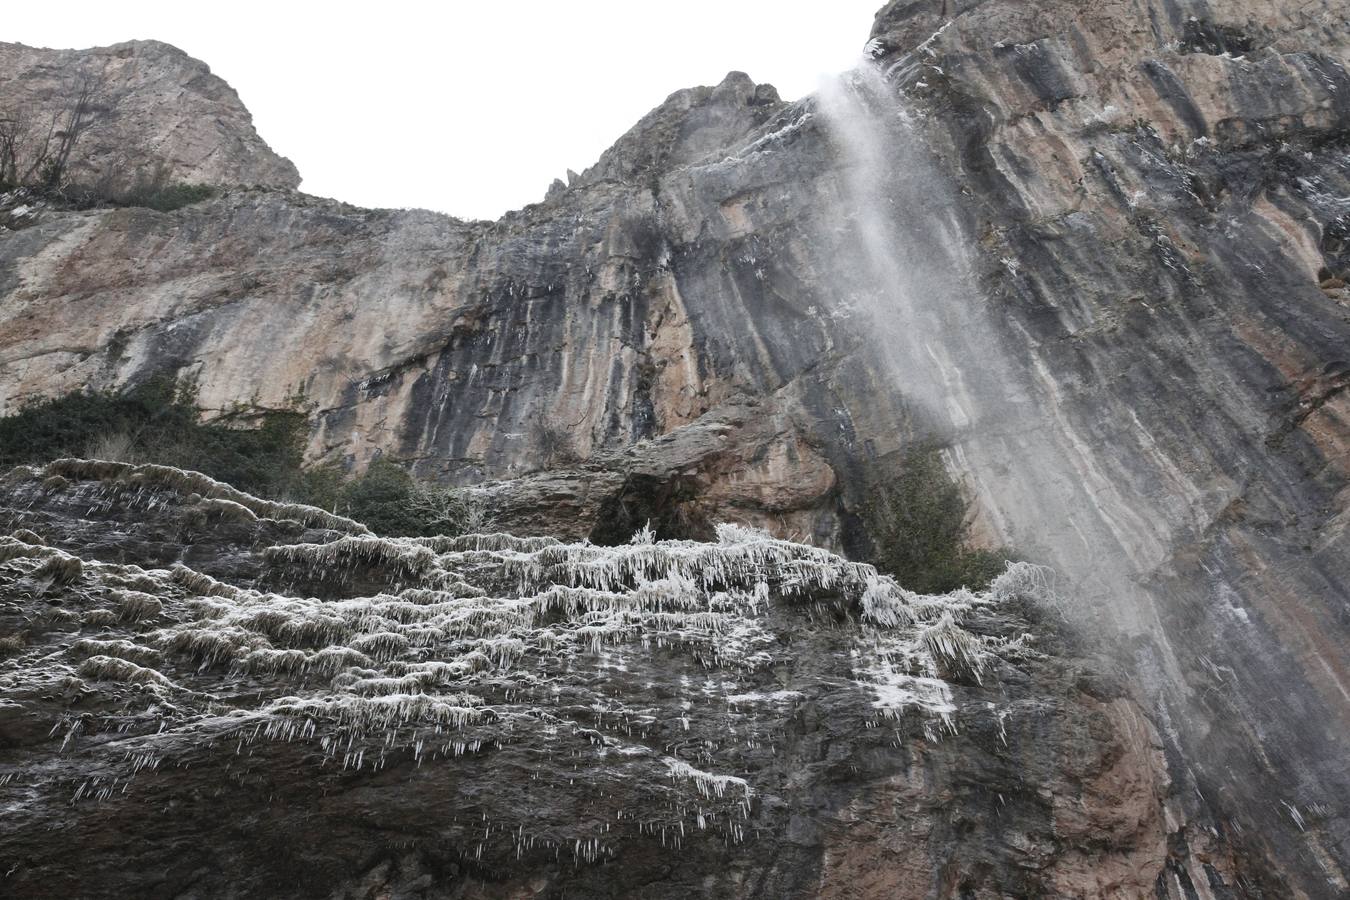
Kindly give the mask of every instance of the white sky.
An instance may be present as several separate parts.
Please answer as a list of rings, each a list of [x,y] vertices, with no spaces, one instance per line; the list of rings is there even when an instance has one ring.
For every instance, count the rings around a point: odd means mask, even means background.
[[[615,139],[669,94],[682,87],[717,83],[733,68],[775,85],[786,100],[814,91],[820,76],[849,69],[860,54],[881,0],[498,0],[344,2],[240,1],[202,4],[184,0],[64,0],[60,4],[14,3],[0,22],[0,40],[50,47],[89,47],[148,37],[172,43],[205,62],[239,92],[264,140],[296,164],[304,180],[302,190],[364,206],[425,207],[468,218],[488,218],[541,199],[552,179],[590,166]]]

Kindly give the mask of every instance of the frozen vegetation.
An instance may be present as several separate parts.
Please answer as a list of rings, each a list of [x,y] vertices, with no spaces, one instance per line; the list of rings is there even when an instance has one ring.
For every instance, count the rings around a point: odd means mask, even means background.
[[[0,540],[7,576],[40,592],[63,584],[80,598],[58,610],[70,638],[57,647],[27,650],[0,677],[3,692],[50,690],[53,683],[108,699],[107,716],[72,715],[54,724],[52,740],[70,742],[101,729],[126,734],[124,759],[115,764],[105,756],[71,796],[98,798],[110,784],[125,791],[142,768],[186,763],[191,753],[216,745],[244,755],[275,742],[310,745],[326,763],[350,770],[377,770],[408,757],[418,765],[527,743],[559,779],[587,753],[649,803],[638,824],[677,844],[689,828],[720,828],[731,841],[741,840],[756,796],[753,765],[683,738],[699,715],[724,716],[728,733],[750,750],[773,740],[756,721],[782,721],[813,690],[855,699],[864,721],[878,728],[912,715],[933,740],[959,727],[951,683],[979,684],[991,674],[996,656],[1028,652],[1020,640],[974,634],[962,625],[971,615],[1019,597],[1047,597],[1045,573],[1025,563],[1011,564],[987,591],[931,596],[909,592],[871,566],[737,525],[720,525],[714,542],[658,541],[644,528],[627,545],[605,546],[489,533],[445,538],[382,538],[315,510],[280,508],[186,471],[66,460],[28,477],[80,481],[86,491],[151,505],[205,499],[237,505],[256,518],[290,517],[314,527],[299,542],[262,548],[268,575],[257,584],[229,584],[180,564],[158,570],[78,559],[23,532]],[[783,688],[779,680],[795,663],[789,636],[805,624],[847,647],[843,681],[833,677]],[[364,596],[316,596],[265,589],[260,583],[344,584],[382,572],[390,588]],[[530,837],[522,827],[516,844],[570,845],[580,860],[605,855],[604,837],[544,829]]]

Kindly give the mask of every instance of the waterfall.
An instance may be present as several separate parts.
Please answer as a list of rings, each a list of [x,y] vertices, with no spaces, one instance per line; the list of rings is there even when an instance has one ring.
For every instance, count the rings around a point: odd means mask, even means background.
[[[1164,557],[1167,528],[1121,494],[1108,473],[1101,471],[1091,448],[1060,418],[1054,381],[1036,359],[1013,358],[1004,331],[1015,326],[998,314],[980,289],[960,190],[939,165],[919,119],[875,65],[865,61],[855,69],[823,84],[816,101],[839,153],[840,173],[837,226],[847,230],[857,251],[834,261],[838,280],[855,286],[851,296],[866,316],[878,356],[917,417],[947,447],[946,464],[973,492],[985,532],[1035,559],[1049,563],[1069,579],[1069,590],[1086,622],[1104,620],[1129,633],[1149,632],[1157,625],[1152,606],[1134,580]]]
[[[1229,527],[1221,498],[1264,498],[1284,490],[1279,447],[1224,467],[1191,462],[1171,431],[1149,416],[1150,394],[1133,395],[1128,366],[1183,366],[1166,347],[1150,347],[1150,332],[1111,334],[1108,309],[1067,322],[1063,309],[1074,302],[1072,280],[1057,280],[1054,246],[1022,272],[1014,259],[986,260],[974,250],[988,228],[1022,225],[1019,209],[984,210],[965,198],[954,179],[969,161],[940,159],[960,136],[907,105],[881,71],[867,62],[823,88],[816,104],[837,152],[838,207],[829,212],[857,250],[832,261],[831,273],[867,315],[873,355],[882,359],[895,387],[947,447],[947,465],[974,493],[987,531],[1019,553],[1059,571],[1067,618],[1126,664],[1133,693],[1150,706],[1173,766],[1175,810],[1194,823],[1213,817],[1248,824],[1268,843],[1255,852],[1280,860],[1301,852],[1339,888],[1345,883],[1325,839],[1340,840],[1341,825],[1308,826],[1298,809],[1320,805],[1327,785],[1344,781],[1340,734],[1306,711],[1323,702],[1332,723],[1344,692],[1330,645],[1309,637],[1326,598],[1298,596],[1302,585],[1324,585],[1316,556],[1261,545],[1291,540],[1280,524]],[[1243,440],[1246,426],[1223,421],[1229,400],[1216,395],[1188,413],[1199,420],[1187,440]],[[986,145],[990,179],[1017,159],[992,137]],[[1083,238],[1093,225],[1069,221],[1061,226]],[[1166,390],[1160,377],[1142,381],[1148,391]],[[1046,328],[1030,325],[1037,316],[1060,317]],[[1103,345],[1132,338],[1145,342],[1136,348]],[[1215,383],[1223,385],[1230,372],[1220,367]],[[1196,354],[1214,353],[1197,340]]]
[[[867,315],[888,348],[886,357],[908,398],[923,407],[945,438],[966,430],[974,419],[975,397],[952,353],[955,348],[935,338],[964,331],[972,341],[980,336],[963,328],[969,316],[972,276],[953,197],[930,161],[914,122],[876,67],[865,63],[845,75],[824,82],[817,101],[843,157],[840,217],[856,233],[858,254],[847,263],[860,268],[865,284],[859,295]]]

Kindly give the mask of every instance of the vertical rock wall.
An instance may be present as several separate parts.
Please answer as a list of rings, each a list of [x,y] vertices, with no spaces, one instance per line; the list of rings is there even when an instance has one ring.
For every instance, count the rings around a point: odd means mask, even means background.
[[[896,171],[918,159],[942,184],[928,195],[888,180],[876,205],[907,240],[895,248],[910,305],[904,321],[877,323],[897,294],[878,279],[848,141],[815,98],[788,105],[744,76],[670,96],[590,169],[536,205],[489,224],[414,212],[364,211],[279,190],[237,190],[185,210],[26,211],[0,240],[0,393],[6,405],[87,385],[112,388],[162,370],[196,376],[207,406],[283,406],[300,394],[315,415],[311,454],[360,466],[379,453],[407,461],[423,475],[465,484],[497,479],[496,506],[511,527],[586,537],[602,522],[676,506],[685,522],[735,518],[838,547],[869,485],[918,433],[935,429],[953,443],[950,459],[980,502],[980,532],[1054,564],[1078,585],[1085,620],[1101,624],[1154,704],[1169,754],[1174,818],[1197,823],[1180,839],[1194,853],[1227,841],[1249,859],[1241,890],[1328,897],[1346,889],[1350,679],[1346,521],[1350,240],[1346,12],[1335,3],[1010,3],[895,2],[880,12],[868,52],[908,124],[882,153]]]

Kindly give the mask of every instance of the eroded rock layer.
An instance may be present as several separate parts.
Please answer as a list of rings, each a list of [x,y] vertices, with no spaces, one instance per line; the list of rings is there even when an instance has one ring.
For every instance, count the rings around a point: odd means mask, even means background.
[[[978,894],[1140,896],[1203,872],[1198,861],[1168,860],[1167,777],[1158,736],[1141,710],[1057,636],[1044,571],[1017,564],[986,593],[916,597],[862,564],[735,526],[720,527],[715,542],[657,541],[646,531],[619,548],[495,534],[438,539],[382,540],[313,509],[261,505],[201,476],[162,467],[64,461],[42,470],[16,470],[2,491],[13,535],[0,540],[0,621],[11,635],[0,677],[0,790],[8,890],[23,896],[557,896],[952,896]]]
[[[290,405],[299,394],[315,415],[310,454],[360,466],[381,453],[407,462],[425,477],[486,485],[504,525],[522,533],[612,539],[648,520],[711,537],[713,523],[727,518],[838,549],[852,543],[865,494],[915,435],[936,431],[979,504],[979,531],[1052,565],[1075,584],[1073,616],[1108,631],[1161,726],[1180,819],[1198,823],[1189,836],[1240,847],[1240,891],[1331,897],[1350,889],[1350,771],[1344,746],[1350,723],[1347,404],[1350,62],[1345,4],[1107,0],[1097,3],[892,2],[877,16],[866,65],[831,91],[790,104],[743,76],[674,94],[577,179],[493,224],[417,212],[365,211],[280,190],[235,190],[170,214],[131,209],[13,214],[0,244],[0,395],[9,409],[22,399],[171,372],[195,376],[208,407]]]

